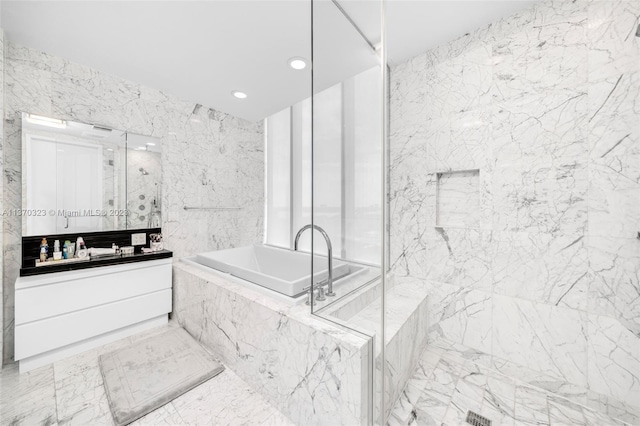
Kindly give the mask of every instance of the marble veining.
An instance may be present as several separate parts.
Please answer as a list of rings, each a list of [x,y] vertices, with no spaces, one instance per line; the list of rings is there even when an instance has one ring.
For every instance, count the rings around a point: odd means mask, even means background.
[[[640,216],[640,41],[635,35],[640,20],[640,0],[546,0],[522,11],[392,67],[390,83],[390,215],[390,250],[392,269],[395,275],[423,280],[429,291],[429,344],[465,345],[465,354],[507,375],[524,380],[603,413],[632,418],[640,411],[640,297],[640,245],[636,237]],[[435,227],[437,211],[437,173],[479,169],[477,220],[472,225]],[[586,412],[544,398],[547,418],[561,422],[592,422]],[[424,413],[434,410],[455,423],[457,416],[440,397],[424,396]],[[520,392],[514,395],[535,405],[536,396]],[[536,410],[521,413],[521,418],[536,421]]]
[[[100,354],[112,351],[177,326],[176,322],[170,322],[167,326],[159,327],[68,358],[23,374],[18,373],[17,363],[7,366],[0,373],[0,414],[3,424],[40,424],[45,425],[68,424],[110,426],[114,425],[103,384],[98,359]],[[230,369],[226,368],[223,373],[185,393],[172,401],[132,423],[136,426],[149,425],[254,424],[267,425],[293,425],[291,421],[271,405]]]
[[[367,385],[369,354],[368,338],[338,328],[332,324],[309,315],[309,308],[304,303],[292,305],[264,295],[226,278],[223,274],[206,271],[196,266],[180,262],[174,266],[174,314],[179,324],[208,348],[255,390],[294,422],[308,424],[325,424],[333,422],[348,424],[366,422]]]
[[[161,162],[162,173],[161,204],[165,247],[171,249],[179,257],[200,252],[251,244],[261,240],[263,229],[263,180],[264,164],[262,123],[253,123],[203,107],[196,118],[191,116],[194,104],[153,88],[149,88],[37,50],[9,43],[4,48],[5,92],[4,155],[3,203],[5,208],[21,208],[21,111],[106,126],[160,138],[162,147]],[[4,221],[3,330],[4,362],[9,362],[13,356],[14,281],[20,269],[21,217],[5,217]],[[205,206],[238,207],[239,210],[213,212],[209,210],[183,210],[184,206]]]
[[[467,411],[472,410],[492,420],[492,424],[505,425],[616,425],[636,424],[637,418],[622,413],[611,415],[604,414],[528,383],[516,380],[472,360],[461,357],[456,352],[440,348],[427,348],[422,355],[416,368],[400,398],[393,408],[388,424],[392,426],[401,425],[464,425]]]
[[[4,99],[5,82],[4,79],[4,71],[5,67],[4,62],[5,51],[4,31],[0,28],[0,113],[2,118],[5,116]],[[5,119],[0,119],[0,149],[3,154],[0,158],[1,169],[4,170],[4,120]],[[4,284],[0,288],[0,324],[3,324],[4,312]],[[2,364],[4,357],[4,327],[0,327],[0,364]],[[0,209],[4,209],[5,204],[3,195],[4,193],[4,179],[0,179]],[[4,247],[4,215],[0,220],[0,229],[3,229],[0,233],[0,247]],[[4,277],[3,272],[4,262],[0,262],[0,277]]]

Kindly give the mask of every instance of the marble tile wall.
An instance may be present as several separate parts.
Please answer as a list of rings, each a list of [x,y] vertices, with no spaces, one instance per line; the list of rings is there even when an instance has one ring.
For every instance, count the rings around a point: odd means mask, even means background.
[[[5,111],[4,104],[4,52],[5,48],[4,33],[0,27],[0,155],[0,170],[4,170],[4,115]],[[4,308],[3,308],[4,292],[3,286],[0,286],[0,324],[3,323]],[[3,200],[4,188],[4,180],[0,178],[0,210],[3,210],[5,205]],[[4,339],[3,332],[0,332],[0,366],[1,366],[4,354],[3,347]],[[3,276],[4,262],[0,262],[0,277]],[[4,225],[4,214],[0,218],[0,229],[2,229]],[[0,247],[3,247],[3,232],[0,232]]]
[[[4,192],[3,201],[5,208],[21,208],[21,125],[19,112],[23,111],[112,127],[162,139],[162,179],[163,232],[166,247],[174,251],[176,259],[194,253],[254,243],[261,240],[263,215],[263,123],[253,123],[203,107],[196,118],[191,116],[195,104],[155,89],[149,88],[34,49],[8,43],[5,50],[5,105],[6,119],[4,123]],[[4,223],[3,324],[4,362],[10,361],[13,355],[13,288],[20,266],[21,221],[15,217],[7,217]],[[236,210],[216,212],[209,210],[184,211],[183,206],[204,207],[240,207]]]
[[[394,66],[391,72],[391,258],[395,274],[423,279],[430,287],[430,342],[445,340],[472,348],[502,372],[543,377],[546,388],[597,406],[603,399],[612,406],[628,406],[640,410],[640,242],[635,236],[640,229],[640,39],[635,35],[640,21],[640,0],[546,0],[531,8]],[[479,169],[478,217],[476,226],[435,228],[437,173]]]

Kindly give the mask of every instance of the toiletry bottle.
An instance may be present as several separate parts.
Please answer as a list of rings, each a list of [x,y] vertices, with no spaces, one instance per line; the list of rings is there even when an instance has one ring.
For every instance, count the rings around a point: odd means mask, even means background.
[[[63,259],[68,259],[68,244],[67,246],[68,241],[65,241],[63,245],[62,256]]]
[[[46,238],[43,238],[41,242],[40,249],[40,261],[44,263],[47,259],[48,255],[48,244]]]
[[[72,243],[68,240],[64,242],[67,248],[67,252],[68,258],[72,258],[71,259],[75,257],[75,243]]]
[[[84,242],[82,237],[78,237],[77,239],[76,246],[76,251],[77,257],[83,259],[87,257],[88,253]]]
[[[60,247],[60,242],[59,240],[55,240],[54,243],[54,247],[53,258],[55,261],[63,259],[62,258],[62,253]]]

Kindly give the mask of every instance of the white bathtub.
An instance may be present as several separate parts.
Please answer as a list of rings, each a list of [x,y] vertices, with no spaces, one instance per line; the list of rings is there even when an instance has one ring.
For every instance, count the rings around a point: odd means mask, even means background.
[[[261,245],[249,246],[203,253],[190,258],[194,262],[232,275],[290,297],[295,297],[304,293],[309,286],[311,273],[311,254]],[[314,282],[319,283],[327,279],[327,257],[314,256]],[[334,259],[333,264],[333,281],[350,274],[350,265]]]

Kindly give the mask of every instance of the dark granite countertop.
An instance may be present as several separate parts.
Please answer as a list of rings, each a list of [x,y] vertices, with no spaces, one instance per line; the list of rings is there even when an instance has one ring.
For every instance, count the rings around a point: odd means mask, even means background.
[[[41,275],[51,273],[62,272],[114,265],[140,262],[159,259],[171,258],[173,254],[169,249],[156,252],[148,253],[137,253],[130,255],[124,255],[102,256],[95,257],[88,261],[73,263],[66,263],[55,265],[36,267],[35,265],[30,267],[24,267],[20,269],[20,276],[28,276]]]

